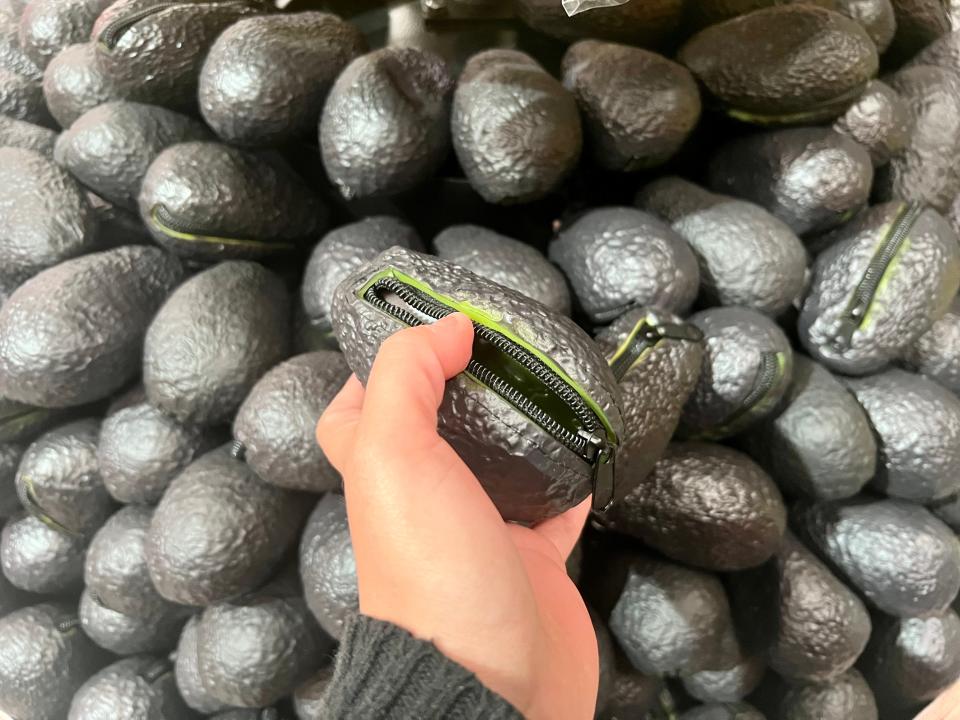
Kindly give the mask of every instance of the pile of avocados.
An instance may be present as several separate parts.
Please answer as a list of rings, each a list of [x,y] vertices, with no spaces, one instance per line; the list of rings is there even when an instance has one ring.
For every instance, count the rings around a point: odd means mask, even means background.
[[[379,344],[393,332],[461,309],[475,322],[474,360],[448,387],[438,429],[470,465],[506,520],[534,524],[593,496],[594,510],[567,568],[591,610],[601,654],[597,720],[908,720],[960,678],[960,3],[925,0],[637,0],[585,3],[570,17],[560,0],[0,0],[0,716],[23,720],[321,720],[339,639],[359,607],[356,570],[340,476],[314,441],[316,421],[353,371],[364,380]]]

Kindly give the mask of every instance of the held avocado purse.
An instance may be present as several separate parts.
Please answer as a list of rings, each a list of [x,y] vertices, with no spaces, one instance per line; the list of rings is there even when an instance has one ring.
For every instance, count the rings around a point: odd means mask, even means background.
[[[474,329],[473,356],[466,370],[448,382],[439,413],[439,431],[475,474],[505,519],[532,524],[556,515],[576,505],[593,491],[595,509],[607,507],[614,495],[614,461],[623,430],[617,382],[592,340],[571,320],[526,297],[445,261],[395,246],[350,275],[336,290],[332,310],[333,327],[350,368],[365,382],[380,344],[389,336],[406,327],[430,323],[459,310],[472,318]]]

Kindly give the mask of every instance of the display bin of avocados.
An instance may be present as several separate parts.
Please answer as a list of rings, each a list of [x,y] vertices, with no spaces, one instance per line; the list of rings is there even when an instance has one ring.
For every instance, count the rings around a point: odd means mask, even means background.
[[[445,387],[437,424],[506,523],[536,526],[589,500],[589,518],[557,581],[576,585],[597,638],[598,689],[581,703],[599,720],[940,720],[960,705],[960,11],[937,0],[243,0],[0,0],[0,716],[21,720],[316,720],[329,717],[325,695],[360,602],[343,479],[316,442],[316,423],[352,373],[365,383],[379,348],[393,334],[461,312],[473,323],[472,359]]]

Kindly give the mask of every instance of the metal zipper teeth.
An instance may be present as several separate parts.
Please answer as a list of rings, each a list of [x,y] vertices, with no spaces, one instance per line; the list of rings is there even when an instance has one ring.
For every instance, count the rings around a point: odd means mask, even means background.
[[[521,364],[541,381],[573,410],[588,436],[602,431],[601,422],[580,396],[558,376],[538,359],[497,332],[473,322],[474,333]],[[589,457],[587,436],[569,431],[516,388],[472,358],[466,367],[467,372],[513,405],[566,447],[590,462],[598,458]],[[452,309],[427,298],[412,288],[392,278],[383,278],[372,285],[364,294],[364,300],[379,310],[395,317],[406,325],[417,326],[423,324],[415,314],[381,299],[377,293],[381,290],[392,292],[418,312],[438,320],[453,313]]]
[[[778,354],[774,352],[762,352],[761,356],[760,367],[753,384],[738,410],[731,414],[723,424],[723,427],[729,427],[753,411],[764,399],[779,380],[779,367]]]
[[[150,213],[154,226],[166,235],[182,241],[184,238],[171,235],[171,232],[180,235],[195,236],[188,242],[204,243],[212,245],[226,245],[265,248],[272,250],[289,250],[294,248],[294,244],[287,242],[270,242],[247,238],[230,238],[217,236],[214,231],[199,229],[189,225],[173,216],[163,204],[153,206]]]
[[[248,6],[252,7],[259,4],[256,0],[225,0],[221,2],[214,1],[208,2],[185,3],[181,2],[169,2],[159,3],[139,10],[118,18],[107,25],[98,37],[98,43],[111,51],[115,49],[123,35],[136,24],[153,15],[170,9],[212,6]]]
[[[57,622],[55,626],[58,631],[62,634],[68,633],[76,628],[80,625],[80,621],[78,617],[71,617]]]
[[[916,221],[925,208],[921,203],[913,203],[904,206],[887,236],[875,252],[840,319],[840,324],[833,343],[840,349],[848,347],[854,333],[861,325],[874,299],[880,284],[890,264],[899,251]]]
[[[694,326],[680,323],[663,323],[649,326],[646,330],[638,330],[629,341],[629,345],[625,351],[614,359],[610,364],[611,370],[619,383],[643,352],[666,339],[690,342],[701,342],[703,338],[702,332]],[[640,324],[647,324],[647,319],[643,319]]]

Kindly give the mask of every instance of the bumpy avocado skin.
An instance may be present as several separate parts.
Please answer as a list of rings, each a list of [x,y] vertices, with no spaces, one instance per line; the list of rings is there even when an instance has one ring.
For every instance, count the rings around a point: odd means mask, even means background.
[[[159,501],[168,485],[178,473],[197,457],[227,438],[220,430],[182,424],[146,402],[139,402],[108,415],[102,423],[97,455],[103,483],[112,497],[123,503],[155,504]]]
[[[343,356],[338,352],[327,351],[300,355],[276,366],[259,380],[241,406],[234,422],[234,437],[244,444],[246,461],[264,481],[290,489],[321,493],[340,487],[340,476],[325,457],[316,440],[316,425],[321,415],[352,373]]]
[[[0,120],[0,147],[14,147],[32,151],[49,158],[53,157],[53,151],[57,136],[56,132],[43,126],[9,117],[3,116]]]
[[[723,639],[730,621],[729,607],[725,593],[718,579],[712,575],[635,552],[612,558],[608,567],[610,571],[603,581],[615,595],[608,622],[609,629],[634,667],[641,672],[653,675],[680,672],[693,672],[710,667],[723,655]]]
[[[82,580],[84,552],[87,544],[82,538],[67,535],[53,529],[40,520],[28,515],[18,515],[9,519],[3,529],[0,544],[0,563],[4,574],[13,585],[28,592],[44,594],[57,594],[76,590]]]
[[[895,90],[885,83],[878,80],[872,80],[861,95],[833,125],[834,130],[848,136],[868,149],[875,168],[884,165],[894,156],[900,153],[908,145],[913,127],[913,121],[908,104]]]
[[[328,92],[339,74],[347,64],[366,50],[366,41],[358,29],[334,15],[320,12],[306,12],[288,15],[270,15],[242,19],[223,32],[212,46],[205,60],[199,81],[199,103],[204,119],[222,139],[230,143],[266,145],[297,139],[314,131]]]
[[[707,303],[748,307],[775,318],[786,310],[803,292],[807,261],[807,253],[802,243],[788,226],[758,205],[711,193],[700,202],[700,194],[707,192],[680,178],[668,177],[652,182],[653,188],[640,190],[636,202],[642,209],[656,213],[663,194],[694,195],[689,200],[675,199],[667,209],[672,228],[686,240],[696,255],[700,266],[701,295]],[[685,206],[690,208],[687,213],[680,210]]]
[[[732,623],[727,626],[721,644],[721,651],[717,659],[709,668],[681,676],[682,686],[689,696],[704,703],[722,703],[737,702],[748,696],[758,687],[766,670],[766,662],[763,652],[749,651],[738,638],[737,630]]]
[[[948,32],[951,28],[948,4],[939,0],[891,0],[895,13],[897,29],[893,41],[888,49],[888,57],[892,63],[901,62],[910,58]]]
[[[683,341],[664,338],[647,351],[641,360],[635,362],[620,380],[621,403],[625,434],[617,454],[615,473],[615,498],[626,498],[645,479],[664,452],[678,425],[683,406],[693,389],[699,376],[704,348],[701,341]],[[637,323],[646,319],[654,324],[682,322],[677,316],[654,309],[638,308],[627,313],[602,331],[596,338],[599,347],[609,363]]]
[[[47,603],[21,609],[0,619],[0,707],[14,717],[35,720],[64,720],[73,695],[87,677],[103,666],[103,655],[84,634],[78,626],[75,613],[64,604]]]
[[[0,571],[0,618],[31,602],[28,595],[15,586]]]
[[[924,503],[943,499],[960,491],[960,477],[957,472],[960,462],[960,399],[930,379],[898,369],[891,369],[879,374],[859,379],[849,379],[847,383],[866,412],[877,439],[879,454],[877,473],[872,482],[872,487],[891,496]]]
[[[73,422],[48,432],[28,447],[21,461],[16,477],[17,491],[21,498],[30,498],[31,504],[35,503],[44,514],[76,535],[89,535],[101,526],[114,509],[113,502],[102,482],[96,454],[100,423],[93,418]]]
[[[583,114],[591,154],[601,167],[616,171],[634,171],[660,165],[676,153],[697,124],[701,109],[699,91],[695,81],[686,68],[658,54],[638,48],[592,40],[583,40],[568,48],[563,60],[563,84],[574,95]]]
[[[197,646],[200,617],[196,616],[188,621],[182,632],[176,652],[174,672],[179,693],[190,708],[202,714],[212,714],[227,710],[228,706],[212,696],[204,687],[198,663]]]
[[[779,327],[767,317],[755,311],[737,307],[721,307],[704,310],[691,316],[688,321],[703,332],[705,340],[703,363],[697,384],[686,403],[681,420],[681,430],[687,437],[706,437],[715,439],[732,435],[772,413],[779,405],[792,380],[793,354],[789,341]],[[764,356],[772,353],[778,356],[775,372],[768,390],[754,403],[749,396],[761,378]]]
[[[388,216],[373,216],[336,228],[327,233],[315,247],[305,269],[301,290],[301,301],[310,323],[322,330],[329,330],[331,308],[336,287],[347,277],[366,263],[373,261],[380,253],[396,245],[419,251],[423,249],[422,242],[414,229],[399,219]]]
[[[766,720],[765,716],[748,703],[740,702],[736,703],[715,703],[694,707],[680,715],[680,720]]]
[[[318,503],[311,514],[303,533],[299,550],[299,569],[308,607],[325,632],[337,640],[341,639],[346,623],[358,613],[359,603],[355,559],[347,521],[344,496],[329,492]]]
[[[924,66],[931,66],[938,67],[956,74],[960,71],[960,28],[952,32],[944,34],[928,45],[909,62],[905,67]]]
[[[885,613],[898,617],[914,617],[943,612],[955,598],[960,587],[960,547],[951,529],[923,507],[901,500],[879,500],[857,498],[836,503],[797,507],[797,526],[812,548],[829,562],[842,578],[866,597],[870,603]]]
[[[960,296],[954,298],[948,310],[942,317],[935,321],[928,331],[922,335],[903,352],[901,362],[904,366],[935,381],[955,394],[960,394]]]
[[[160,107],[122,101],[114,101],[99,106],[81,116],[61,136],[56,146],[55,161],[101,197],[129,209],[136,210],[140,187],[149,166],[158,154],[168,146],[183,142],[204,140],[210,137],[209,131],[199,122],[179,113]]]
[[[433,53],[413,48],[386,47],[354,59],[339,76],[327,96],[320,122],[319,137],[324,167],[328,175],[343,197],[349,200],[374,196],[391,195],[411,189],[430,177],[448,154],[450,131],[450,97],[453,81],[443,60]]]
[[[0,396],[39,406],[64,407],[79,405],[101,399],[125,386],[139,372],[142,344],[147,325],[172,288],[179,282],[183,272],[179,262],[156,247],[129,246],[66,261],[37,275],[19,287],[0,310]]]
[[[748,431],[745,438],[748,451],[770,474],[786,494],[823,501],[837,500],[853,496],[874,477],[877,464],[877,444],[866,413],[843,384],[822,366],[802,355],[795,355],[793,379],[784,401],[784,410],[776,416],[763,419]]]
[[[50,113],[61,127],[68,128],[83,114],[101,104],[111,100],[121,100],[122,96],[96,62],[96,51],[94,43],[82,43],[68,46],[57,54],[48,64],[43,77],[43,94]]]
[[[766,652],[770,667],[790,682],[828,682],[850,669],[866,647],[871,631],[871,619],[862,601],[788,531],[771,562],[731,578],[730,586],[735,614],[749,647]]]
[[[505,204],[525,203],[541,198],[557,188],[575,166],[579,158],[582,144],[581,120],[574,97],[530,56],[516,50],[492,49],[477,54],[468,61],[457,83],[451,118],[453,146],[469,183],[487,202]]]
[[[256,0],[245,2],[206,2],[198,0],[176,3],[146,17],[122,32],[113,48],[108,46],[104,33],[111,24],[157,4],[156,0],[119,0],[100,15],[93,28],[91,38],[95,45],[97,63],[125,99],[160,105],[179,110],[196,109],[198,81],[203,62],[210,47],[223,30],[241,18],[262,13],[268,9],[267,3]]]
[[[194,461],[172,482],[156,509],[146,539],[146,557],[151,579],[159,594],[170,601],[187,605],[208,605],[252,590],[270,575],[298,535],[306,510],[301,496],[263,483],[247,465],[231,457],[226,448],[219,448]]]
[[[279,251],[289,251],[321,231],[326,221],[326,211],[315,194],[280,156],[250,152],[214,142],[185,142],[168,148],[159,154],[146,171],[139,194],[140,214],[155,240],[175,253],[192,259],[209,261],[236,258],[258,258]],[[171,229],[155,214],[162,207],[179,226]],[[182,234],[202,237],[185,239]]]
[[[287,356],[290,341],[289,302],[285,288],[278,277],[255,263],[243,261],[227,261],[194,276],[175,291],[156,315],[147,332],[144,348],[143,378],[150,403],[184,423],[211,424],[228,421],[260,376]]]
[[[932,700],[949,687],[960,675],[960,618],[954,610],[948,610],[941,614],[923,618],[896,619],[885,618],[873,637],[864,655],[862,670],[875,690],[880,707],[905,707]]]
[[[549,256],[566,274],[579,306],[592,322],[600,324],[612,321],[634,306],[653,306],[682,315],[689,309],[697,295],[700,278],[696,256],[684,239],[653,215],[628,207],[607,207],[589,211],[561,231],[549,247]]]
[[[181,630],[190,613],[189,609],[173,605],[168,603],[143,615],[127,615],[108,608],[86,588],[80,598],[79,612],[81,625],[85,634],[99,646],[113,654],[122,656],[144,653],[164,653],[174,649]]]
[[[31,78],[39,77],[41,70],[25,51],[20,42],[19,35],[19,18],[12,17],[8,14],[0,13],[0,66],[12,72]]]
[[[836,10],[861,24],[870,36],[880,54],[886,50],[892,41],[897,28],[895,13],[891,0],[836,0]]]
[[[444,261],[400,248],[392,248],[345,280],[336,291],[333,310],[334,328],[350,368],[365,382],[380,344],[405,325],[356,296],[376,272],[391,267],[430,286],[437,294],[463,302],[545,354],[570,377],[606,416],[614,435],[620,438],[623,431],[616,380],[592,341],[573,321],[517,293]],[[494,392],[462,373],[448,381],[439,414],[439,432],[471,468],[505,519],[533,524],[564,511],[587,497],[592,489],[592,467]]]
[[[814,683],[797,685],[788,690],[779,705],[779,717],[785,720],[877,720],[878,716],[877,704],[872,689],[857,670],[852,669],[827,683]]]
[[[722,146],[710,162],[709,181],[713,190],[757,203],[783,221],[801,236],[825,231],[840,224],[862,208],[867,203],[873,178],[873,166],[867,149],[848,137],[828,128],[818,127],[804,127],[771,131],[735,139]]]
[[[878,370],[900,355],[946,312],[960,285],[960,248],[952,230],[940,214],[930,208],[922,211],[887,270],[866,315],[848,342],[837,344],[836,336],[854,293],[881,244],[885,242],[904,205],[900,202],[891,202],[873,207],[836,231],[814,263],[810,286],[799,317],[798,330],[802,344],[812,356],[832,370],[853,375],[861,375]]]
[[[86,41],[99,14],[111,4],[114,0],[30,0],[20,18],[19,31],[19,40],[24,53],[42,70],[58,52],[69,45]]]
[[[45,268],[94,249],[97,229],[96,217],[79,184],[63,169],[59,167],[49,158],[30,150],[4,146],[0,151],[0,187],[3,193],[0,208],[0,262],[3,266],[0,274],[9,279],[22,282]]]
[[[201,616],[197,632],[197,650],[198,666],[204,687],[211,696],[232,706],[261,707],[272,703],[289,694],[324,664],[324,656],[332,650],[333,642],[318,626],[301,596],[275,597],[268,593],[237,601],[219,604],[207,608]],[[247,653],[248,647],[259,647],[261,652]]]
[[[333,664],[330,663],[316,673],[294,691],[293,700],[295,711],[299,720],[324,720],[324,705],[322,699],[330,683],[333,673]]]
[[[569,315],[571,307],[570,293],[563,273],[532,246],[476,225],[455,225],[445,229],[433,239],[434,250],[439,257],[499,284],[517,291],[559,313]]]
[[[856,22],[836,12],[808,5],[787,5],[758,10],[705,29],[689,40],[680,50],[678,59],[692,71],[726,112],[737,119],[764,124],[806,123],[826,120],[841,114],[877,71],[879,62],[875,46],[864,28]]]
[[[67,720],[139,720],[146,717],[168,720],[190,720],[194,717],[177,692],[172,666],[167,659],[149,655],[140,655],[115,662],[94,675],[82,685],[73,698]]]
[[[44,100],[42,84],[40,79],[19,74],[0,66],[0,114],[29,122],[46,126],[53,125]]]
[[[609,694],[605,705],[599,709],[596,720],[616,720],[620,718],[642,717],[655,706],[661,686],[660,678],[646,675],[636,670],[619,649],[615,647],[615,666]]]
[[[734,571],[756,566],[766,561],[779,546],[786,524],[786,512],[779,492],[770,477],[747,456],[724,446],[701,443],[676,443],[669,447],[646,480],[607,512],[611,527],[640,538],[673,559],[698,567],[716,571]]]
[[[25,451],[25,446],[11,443],[0,443],[0,518],[7,518],[16,514],[22,509],[18,497],[15,482],[15,478],[20,459]]]
[[[879,200],[903,199],[924,202],[943,212],[947,211],[951,202],[960,191],[960,170],[949,160],[960,152],[960,78],[955,73],[937,67],[917,66],[903,69],[890,78],[891,87],[900,94],[907,106],[913,129],[903,150],[878,172],[874,193]]]
[[[653,0],[641,3],[632,2],[568,16],[562,5],[551,0],[519,0],[518,9],[521,19],[534,30],[564,40],[574,40],[587,37],[652,47],[666,45],[679,28],[684,4],[681,0]]]

